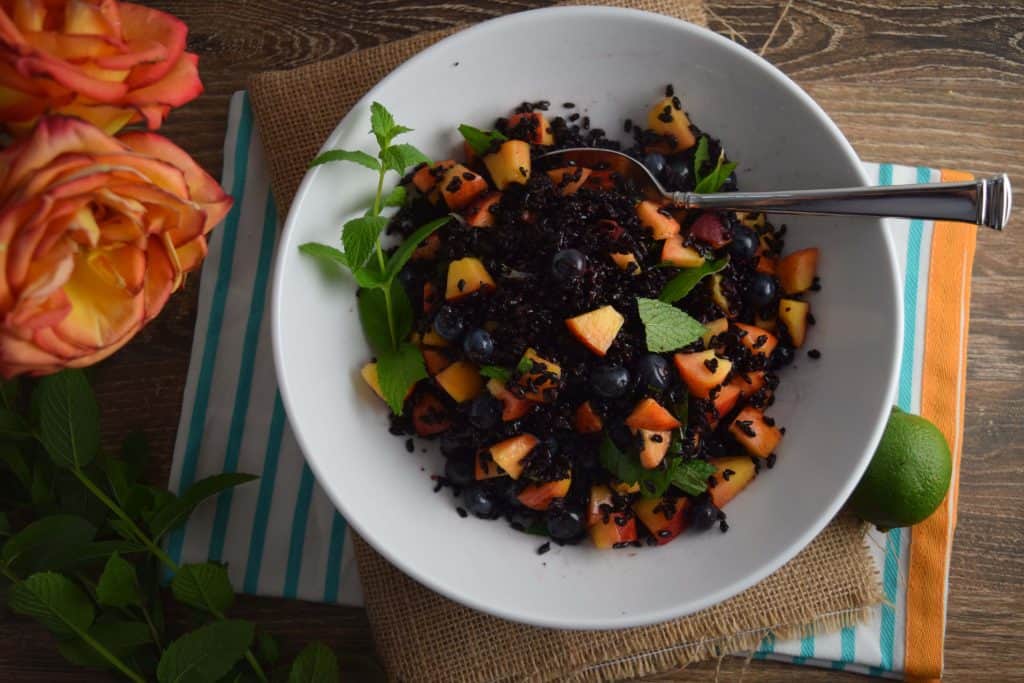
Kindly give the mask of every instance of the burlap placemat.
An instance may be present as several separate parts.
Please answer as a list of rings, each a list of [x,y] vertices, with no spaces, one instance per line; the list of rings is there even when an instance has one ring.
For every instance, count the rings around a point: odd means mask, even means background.
[[[423,587],[394,568],[357,536],[355,544],[367,610],[381,658],[392,677],[408,682],[471,683],[506,681],[612,681],[654,674],[711,657],[754,648],[769,631],[783,639],[854,624],[883,599],[876,570],[865,545],[863,525],[840,517],[786,566],[761,583],[734,598],[690,617],[651,627],[602,632],[557,631],[514,624],[465,608]],[[411,56],[458,29],[454,28],[418,35],[290,71],[264,73],[251,79],[250,90],[254,113],[266,152],[272,189],[283,217],[313,156],[343,116],[370,87]],[[633,7],[706,24],[704,8],[700,0],[615,0],[589,3]]]

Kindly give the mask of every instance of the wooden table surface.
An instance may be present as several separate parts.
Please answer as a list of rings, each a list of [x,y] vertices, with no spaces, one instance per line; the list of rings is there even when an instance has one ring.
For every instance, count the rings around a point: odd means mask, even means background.
[[[1024,173],[1024,2],[1000,0],[961,2],[882,0],[802,0],[770,2],[711,0],[711,27],[758,51],[766,46],[764,55],[804,87],[836,121],[864,159],[956,168],[982,173],[1006,171],[1021,185]],[[1024,210],[1016,210],[1009,232],[980,234],[974,274],[968,372],[966,428],[959,523],[953,555],[946,648],[947,680],[1024,680],[1024,346],[1024,239]],[[544,4],[535,0],[437,4],[398,0],[161,0],[149,3],[181,16],[190,26],[189,49],[199,53],[207,94],[174,114],[164,131],[216,175],[220,172],[228,99],[254,73],[309,63],[404,36]],[[108,438],[117,439],[135,428],[145,431],[154,447],[153,481],[166,482],[189,357],[199,280],[193,279],[152,326],[95,373]],[[307,640],[324,639],[343,654],[372,654],[372,641],[363,610],[256,598],[240,598],[235,614],[256,620],[285,639],[290,652]],[[59,657],[49,636],[29,622],[0,616],[0,682],[107,680],[99,675],[73,669]],[[720,679],[754,682],[859,680],[853,675],[766,663],[725,660]],[[715,663],[707,663],[657,679],[679,681],[714,679]]]

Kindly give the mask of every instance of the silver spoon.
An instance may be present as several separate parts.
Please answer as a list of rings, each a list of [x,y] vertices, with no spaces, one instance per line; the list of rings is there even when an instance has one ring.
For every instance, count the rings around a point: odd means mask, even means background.
[[[552,152],[538,157],[553,167],[569,165],[612,170],[630,182],[649,199],[668,199],[676,208],[775,212],[787,214],[852,215],[958,221],[1002,230],[1010,218],[1012,195],[1009,178],[1004,174],[986,179],[963,182],[905,185],[896,186],[761,192],[734,192],[710,194],[667,191],[643,164],[622,152],[590,148],[573,148]]]

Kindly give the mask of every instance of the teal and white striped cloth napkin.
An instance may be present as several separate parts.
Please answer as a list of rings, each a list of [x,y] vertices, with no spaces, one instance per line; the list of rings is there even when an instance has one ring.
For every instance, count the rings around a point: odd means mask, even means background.
[[[260,481],[222,494],[215,503],[201,507],[168,542],[168,551],[176,561],[217,561],[227,563],[233,584],[246,593],[361,606],[362,597],[347,525],[315,482],[287,423],[273,370],[267,299],[278,225],[261,147],[246,92],[232,97],[224,156],[223,184],[237,202],[223,224],[213,233],[203,270],[196,328],[170,480],[173,489],[183,489],[200,478],[228,470],[260,474]],[[840,632],[786,642],[766,639],[755,656],[900,678],[904,653],[904,593],[910,530],[895,530],[886,535],[874,533],[870,538],[890,605],[879,608],[869,622]],[[906,281],[906,339],[898,405],[914,413],[919,405],[922,312],[917,303],[926,287],[930,222],[893,221],[892,228]],[[938,180],[936,170],[865,163],[868,173],[882,185]]]

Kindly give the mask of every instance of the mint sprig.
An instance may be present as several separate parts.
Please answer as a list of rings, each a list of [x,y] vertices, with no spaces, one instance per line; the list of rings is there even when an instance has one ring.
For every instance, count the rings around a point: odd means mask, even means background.
[[[450,217],[443,217],[422,226],[406,239],[387,260],[380,240],[389,220],[380,214],[384,208],[402,206],[406,198],[405,188],[398,185],[385,195],[384,185],[387,174],[393,172],[401,176],[410,168],[429,161],[428,157],[413,145],[406,143],[392,144],[395,138],[413,130],[396,123],[392,114],[379,102],[371,104],[371,131],[378,144],[377,158],[361,151],[333,150],[320,154],[312,165],[336,161],[355,163],[378,172],[377,188],[373,204],[364,215],[349,220],[343,226],[341,238],[344,251],[325,245],[310,242],[299,246],[301,252],[344,267],[351,271],[360,287],[358,309],[364,332],[377,357],[377,367],[383,395],[390,408],[401,416],[409,387],[427,376],[421,353],[412,354],[413,347],[405,342],[411,330],[412,311],[407,294],[397,281],[397,276],[421,242],[449,222]]]
[[[665,285],[659,295],[659,299],[666,303],[674,303],[680,301],[691,292],[704,277],[718,272],[724,269],[729,263],[729,257],[725,256],[717,260],[707,261],[700,266],[683,270]]]
[[[702,169],[710,159],[708,136],[701,136],[694,157],[694,163],[695,177],[697,181],[694,192],[701,194],[716,193],[722,188],[729,176],[738,165],[734,162],[726,162],[724,151],[720,152],[715,167],[707,175],[703,174]]]
[[[715,472],[715,467],[706,461],[694,459],[687,460],[677,457],[668,458],[663,468],[645,469],[636,455],[621,451],[609,437],[605,436],[599,450],[599,461],[603,467],[619,480],[630,485],[639,484],[641,495],[646,498],[655,498],[663,496],[670,486],[675,486],[687,494],[698,495],[707,489],[707,477]]]
[[[702,336],[706,331],[704,325],[673,305],[660,300],[638,297],[637,302],[638,312],[645,329],[648,350],[655,353],[669,352],[684,347]]]
[[[490,152],[496,142],[503,142],[509,139],[499,131],[485,131],[466,124],[461,124],[458,128],[460,133],[469,145],[472,150],[478,155],[483,156]]]

